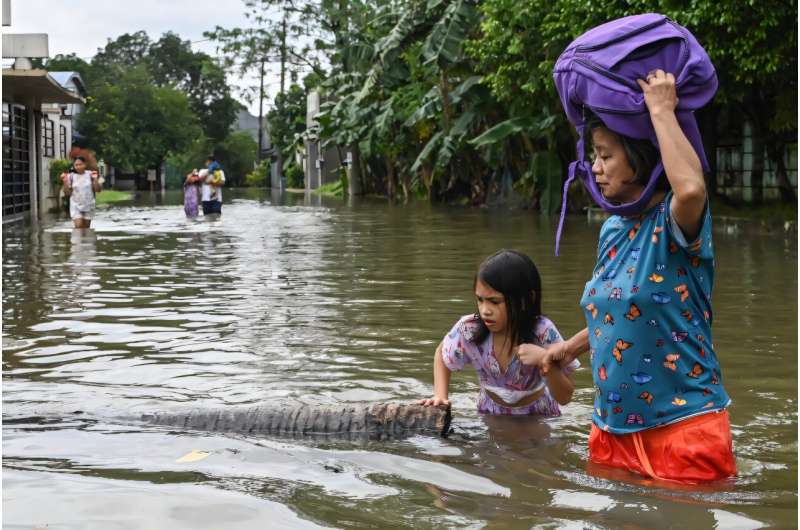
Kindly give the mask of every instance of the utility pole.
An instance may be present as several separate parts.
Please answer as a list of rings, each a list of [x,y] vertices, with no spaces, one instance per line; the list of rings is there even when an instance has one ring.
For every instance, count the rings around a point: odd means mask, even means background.
[[[257,161],[261,163],[263,144],[263,110],[264,88],[264,61],[263,57],[260,66],[260,80],[259,103],[258,130],[258,146]]]

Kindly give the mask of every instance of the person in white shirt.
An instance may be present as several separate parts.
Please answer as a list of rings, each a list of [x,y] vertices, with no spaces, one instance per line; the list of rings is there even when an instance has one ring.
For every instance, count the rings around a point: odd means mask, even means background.
[[[202,207],[204,216],[214,214],[221,215],[222,193],[221,189],[225,181],[225,177],[224,172],[214,156],[209,156],[206,160],[207,171],[201,171],[199,176],[203,177],[201,192]]]
[[[64,186],[64,194],[70,198],[70,215],[75,228],[89,228],[93,217],[96,203],[95,194],[102,190],[97,171],[88,171],[85,158],[81,156],[76,156],[73,162],[73,171],[61,175]]]

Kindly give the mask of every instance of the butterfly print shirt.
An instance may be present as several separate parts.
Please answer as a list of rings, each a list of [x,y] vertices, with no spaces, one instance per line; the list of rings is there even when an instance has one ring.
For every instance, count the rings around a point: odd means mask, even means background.
[[[587,283],[580,303],[587,321],[595,395],[593,421],[600,428],[612,433],[624,434],[675,422],[693,415],[724,409],[731,402],[723,386],[720,366],[712,343],[711,326],[712,319],[711,294],[713,285],[714,265],[710,211],[706,205],[699,236],[692,242],[687,242],[680,228],[669,216],[671,191],[664,200],[642,215],[631,217],[612,216],[604,224],[600,232],[597,262],[591,279]]]
[[[478,412],[488,414],[560,416],[561,412],[558,404],[546,387],[543,395],[527,407],[511,408],[500,406],[485,394],[484,386],[499,387],[514,391],[523,391],[532,390],[540,386],[544,381],[538,368],[521,364],[517,355],[513,356],[505,371],[501,369],[493,352],[493,342],[491,333],[482,341],[476,341],[475,337],[479,328],[480,318],[474,314],[463,316],[443,339],[442,356],[445,365],[452,371],[460,371],[466,364],[470,364],[477,370],[481,387],[477,401]],[[547,318],[543,316],[537,322],[533,344],[544,347],[563,340],[554,324]],[[562,370],[568,375],[581,365],[576,360]]]

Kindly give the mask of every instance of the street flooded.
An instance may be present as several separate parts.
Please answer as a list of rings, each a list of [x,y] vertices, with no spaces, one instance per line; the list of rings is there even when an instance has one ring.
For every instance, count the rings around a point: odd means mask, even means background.
[[[468,369],[452,376],[453,434],[445,439],[422,435],[383,441],[264,437],[196,432],[124,422],[118,418],[150,412],[260,405],[333,405],[391,401],[408,402],[432,395],[432,358],[436,344],[460,316],[474,311],[473,274],[484,257],[503,247],[517,248],[534,258],[543,279],[543,310],[567,336],[584,326],[577,302],[593,267],[600,224],[581,217],[568,218],[559,259],[553,255],[556,221],[525,210],[461,208],[423,204],[396,205],[366,199],[353,202],[309,196],[227,192],[221,220],[186,220],[178,194],[150,196],[98,210],[90,231],[73,230],[68,219],[53,217],[36,224],[8,224],[3,226],[3,528],[145,529],[334,528],[787,528],[797,522],[797,252],[795,235],[716,231],[717,268],[714,301],[714,339],[732,404],[730,411],[739,476],[720,484],[684,488],[638,479],[626,472],[587,467],[587,445],[593,396],[590,372],[585,366],[575,374],[577,393],[558,419],[483,418],[476,413],[477,376]]]

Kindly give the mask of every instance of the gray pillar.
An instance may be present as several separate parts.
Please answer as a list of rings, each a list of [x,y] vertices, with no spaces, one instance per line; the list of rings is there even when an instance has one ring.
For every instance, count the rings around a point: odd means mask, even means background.
[[[43,150],[43,146],[41,140],[41,122],[37,119],[32,106],[26,106],[26,111],[29,125],[28,129],[29,151],[29,192],[30,214],[32,219],[37,219],[39,211],[39,199],[40,195],[39,185],[43,179],[37,177],[40,173],[42,164]]]

